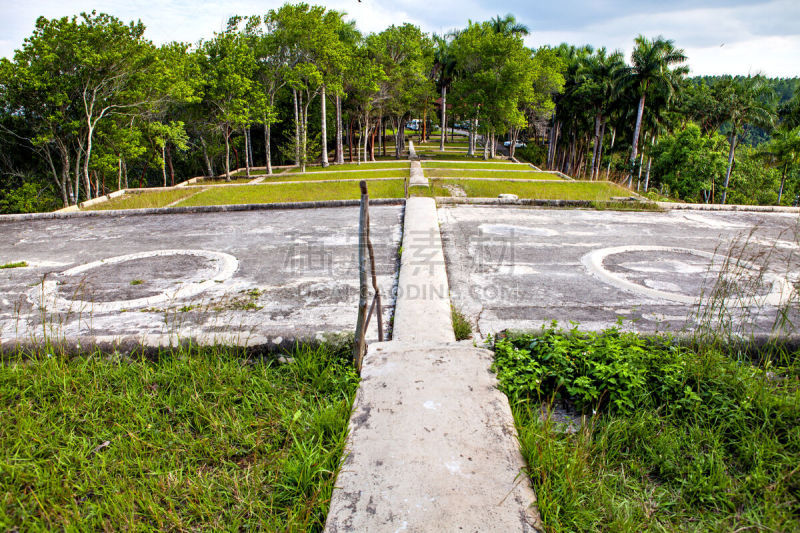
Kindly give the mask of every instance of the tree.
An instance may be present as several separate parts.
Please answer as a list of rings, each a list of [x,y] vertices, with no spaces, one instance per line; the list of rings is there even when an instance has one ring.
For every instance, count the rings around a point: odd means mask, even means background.
[[[370,35],[366,40],[370,58],[380,67],[385,75],[380,87],[380,97],[383,102],[383,108],[393,119],[395,131],[395,157],[401,159],[405,144],[405,126],[412,113],[419,109],[423,96],[429,93],[431,82],[428,77],[433,61],[433,46],[431,40],[416,26],[407,23],[400,26],[391,26],[379,34]]]
[[[725,167],[724,137],[715,133],[710,136],[704,135],[698,125],[691,123],[673,134],[665,135],[652,151],[654,183],[666,186],[670,194],[688,201],[712,202],[715,182],[720,178]]]
[[[441,128],[440,151],[444,151],[447,125],[447,90],[452,82],[456,67],[456,61],[451,49],[451,42],[447,37],[435,35],[433,37],[435,45],[433,67],[433,74],[434,80],[441,93]]]
[[[772,124],[774,118],[770,101],[774,94],[766,84],[761,76],[749,76],[746,78],[738,80],[731,77],[724,78],[718,85],[718,98],[723,115],[729,126],[729,131],[728,135],[730,147],[721,203],[726,204],[729,183],[734,164],[738,136],[744,126],[749,124],[766,126]]]
[[[6,85],[18,111],[36,124],[36,136],[29,140],[41,156],[45,158],[64,199],[70,196],[73,203],[79,202],[82,177],[85,199],[93,197],[89,174],[96,133],[101,124],[117,115],[135,115],[145,113],[160,100],[168,97],[171,80],[151,43],[143,38],[144,26],[141,22],[125,24],[112,16],[93,12],[79,17],[55,19],[38,18],[33,34],[15,54],[13,65],[4,60],[4,76],[10,80]]]
[[[635,40],[635,46],[631,58],[632,65],[627,69],[628,82],[635,92],[639,99],[631,149],[630,170],[628,185],[632,183],[646,98],[650,91],[659,90],[671,96],[679,86],[679,79],[688,73],[688,68],[680,65],[686,61],[687,57],[682,49],[676,49],[672,40],[665,40],[662,36],[651,41],[640,34]]]
[[[800,125],[792,129],[785,127],[778,128],[773,132],[772,139],[760,148],[760,155],[770,163],[774,167],[780,168],[781,172],[780,186],[778,193],[777,203],[780,204],[783,196],[786,180],[800,165]]]
[[[211,120],[221,132],[225,143],[225,172],[226,180],[230,181],[230,143],[232,134],[240,128],[247,127],[262,114],[263,108],[252,100],[255,96],[253,76],[256,67],[253,51],[238,33],[225,32],[217,35],[213,39],[204,43],[200,51],[200,60],[205,83],[203,88],[204,98],[212,115]]]
[[[625,71],[625,66],[622,54],[619,50],[607,55],[606,48],[600,48],[592,55],[584,57],[578,68],[577,76],[582,83],[577,90],[583,93],[594,114],[594,137],[590,176],[592,180],[599,176],[602,140],[604,136],[607,118],[611,112],[619,96],[622,75]]]

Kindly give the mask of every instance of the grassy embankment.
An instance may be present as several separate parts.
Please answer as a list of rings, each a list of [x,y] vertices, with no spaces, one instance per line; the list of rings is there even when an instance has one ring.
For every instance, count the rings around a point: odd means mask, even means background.
[[[446,168],[428,169],[424,171],[426,177],[431,178],[451,177],[454,178],[480,178],[503,179],[520,179],[558,181],[563,181],[558,175],[551,173],[534,171],[528,167],[528,170],[514,170],[510,171],[494,170],[451,169]]]
[[[126,194],[92,206],[85,208],[87,210],[139,209],[140,208],[153,208],[164,207],[172,203],[197,193],[199,189],[193,188],[188,188],[184,189],[178,189]]]
[[[537,335],[519,335],[496,342],[496,369],[502,389],[509,397],[545,531],[800,531],[800,353],[754,359],[743,358],[725,347],[689,349],[664,340],[654,341],[613,329],[599,333],[566,332],[550,328]],[[572,433],[548,414],[551,405],[565,405],[586,415],[581,428]]]
[[[181,206],[219,205],[260,203],[301,202],[332,200],[360,199],[360,190],[357,182],[309,182],[297,184],[255,185],[247,186],[209,189],[180,203]],[[404,183],[402,179],[388,181],[374,181],[370,183],[368,189],[371,198],[404,198]]]
[[[445,185],[461,187],[469,198],[495,198],[500,194],[514,194],[523,199],[574,200],[605,202],[616,196],[629,196],[629,192],[618,186],[609,183],[553,181],[552,183],[536,182],[517,182],[497,180],[480,181],[476,180],[438,179],[434,178],[430,181],[433,195],[447,197],[452,195]]]
[[[289,364],[278,365],[271,359],[251,359],[233,348],[175,349],[162,351],[157,357],[96,353],[70,357],[47,348],[32,354],[5,355],[0,365],[0,530],[65,530],[219,530],[322,531],[344,443],[350,411],[358,379],[341,352],[328,347],[296,347]]]

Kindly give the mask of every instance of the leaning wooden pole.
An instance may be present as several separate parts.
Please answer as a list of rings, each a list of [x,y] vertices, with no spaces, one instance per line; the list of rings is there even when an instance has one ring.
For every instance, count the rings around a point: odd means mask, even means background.
[[[368,254],[367,237],[369,197],[367,191],[366,181],[362,180],[360,183],[361,197],[359,224],[358,262],[359,274],[359,303],[353,351],[353,363],[356,369],[360,374],[363,357],[366,349],[365,335],[366,329],[368,292],[367,269]]]

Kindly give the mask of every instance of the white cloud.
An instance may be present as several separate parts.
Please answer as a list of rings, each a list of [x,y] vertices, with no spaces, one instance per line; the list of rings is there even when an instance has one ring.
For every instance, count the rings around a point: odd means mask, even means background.
[[[625,0],[615,2],[568,0],[546,4],[515,1],[502,5],[476,0],[338,0],[318,1],[330,8],[346,12],[363,32],[376,32],[392,24],[415,23],[426,31],[440,33],[466,25],[468,20],[482,20],[511,11],[533,30],[530,45],[569,43],[579,45],[587,43],[612,49],[619,48],[629,55],[634,37],[640,33],[649,36],[664,35],[686,50],[693,72],[698,74],[763,72],[775,76],[800,76],[800,2],[796,0],[752,1],[744,6],[730,1],[670,2],[638,0],[627,9]],[[112,14],[125,20],[141,19],[148,28],[147,37],[158,43],[175,40],[193,42],[222,30],[228,18],[235,14],[262,14],[283,4],[283,0],[216,0],[199,2],[186,0],[0,0],[0,56],[10,57],[32,31],[37,16],[53,17],[70,15],[94,9]]]

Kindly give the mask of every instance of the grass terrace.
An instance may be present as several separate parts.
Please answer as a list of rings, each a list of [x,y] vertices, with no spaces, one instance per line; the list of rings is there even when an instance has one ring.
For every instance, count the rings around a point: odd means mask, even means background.
[[[613,184],[602,182],[577,182],[555,181],[551,183],[541,182],[517,182],[496,180],[479,181],[475,180],[439,179],[435,178],[431,180],[433,195],[439,197],[451,197],[451,192],[446,186],[461,188],[469,198],[496,198],[500,194],[514,194],[523,199],[572,200],[606,202],[617,196],[630,196],[630,192],[623,188]]]
[[[343,451],[350,411],[358,379],[340,349],[299,346],[290,355],[292,363],[280,365],[271,359],[253,359],[230,347],[163,350],[155,356],[90,353],[71,357],[48,348],[31,354],[4,355],[0,367],[0,496],[0,527],[9,531],[78,530],[219,530],[322,531],[335,478]]]
[[[301,202],[336,200],[351,200],[360,198],[360,191],[358,182],[316,182],[312,181],[307,183],[287,184],[264,184],[236,187],[208,189],[180,203],[181,206],[223,205],[239,204]],[[404,198],[404,179],[385,181],[374,181],[369,184],[369,193],[371,198]]]
[[[243,172],[235,174],[231,174],[232,178],[229,181],[224,178],[206,178],[198,180],[193,184],[202,185],[215,185],[238,184],[247,183],[258,177],[258,175],[251,171],[251,178],[246,177],[245,173]]]
[[[506,171],[500,170],[484,170],[450,169],[431,169],[425,170],[425,175],[430,178],[445,177],[480,178],[503,179],[521,179],[544,180],[561,180],[562,178],[555,174],[547,172],[541,172],[533,171],[529,166],[527,170]]]
[[[288,174],[278,175],[266,178],[262,183],[276,183],[288,181],[309,181],[332,180],[367,180],[383,178],[405,178],[409,176],[409,169],[407,167],[403,169],[373,170],[357,171],[331,172],[294,173]]]
[[[464,152],[445,152],[443,153],[436,150],[432,150],[419,155],[424,156],[423,163],[424,165],[425,160],[438,161],[449,161],[472,162],[479,162],[486,161],[483,159],[482,152],[474,156],[469,156]],[[498,157],[487,161],[491,162],[504,162],[513,163],[506,158]]]
[[[84,208],[86,210],[104,210],[127,209],[154,208],[166,207],[168,205],[197,193],[198,189],[187,188],[185,189],[178,189],[125,194],[101,203]]]
[[[545,531],[797,531],[800,523],[800,386],[800,353],[762,352],[746,357],[718,347],[685,348],[664,339],[648,339],[613,329],[598,333],[559,330],[554,327],[535,335],[514,335],[495,342],[495,366],[502,391],[509,397]],[[552,405],[586,417],[569,432],[560,419],[549,415]]]
[[[482,160],[476,160],[462,161],[454,160],[452,161],[422,161],[421,164],[424,169],[439,168],[462,169],[486,169],[509,170],[533,170],[530,166],[526,164],[515,163],[507,160],[499,161],[491,161],[485,162]]]
[[[408,169],[410,164],[408,160],[397,160],[395,159],[390,161],[372,162],[358,164],[356,163],[347,163],[339,165],[330,165],[329,167],[315,166],[306,166],[306,173],[319,172],[354,171],[403,168]],[[289,170],[289,173],[299,173],[302,171],[298,166]]]

